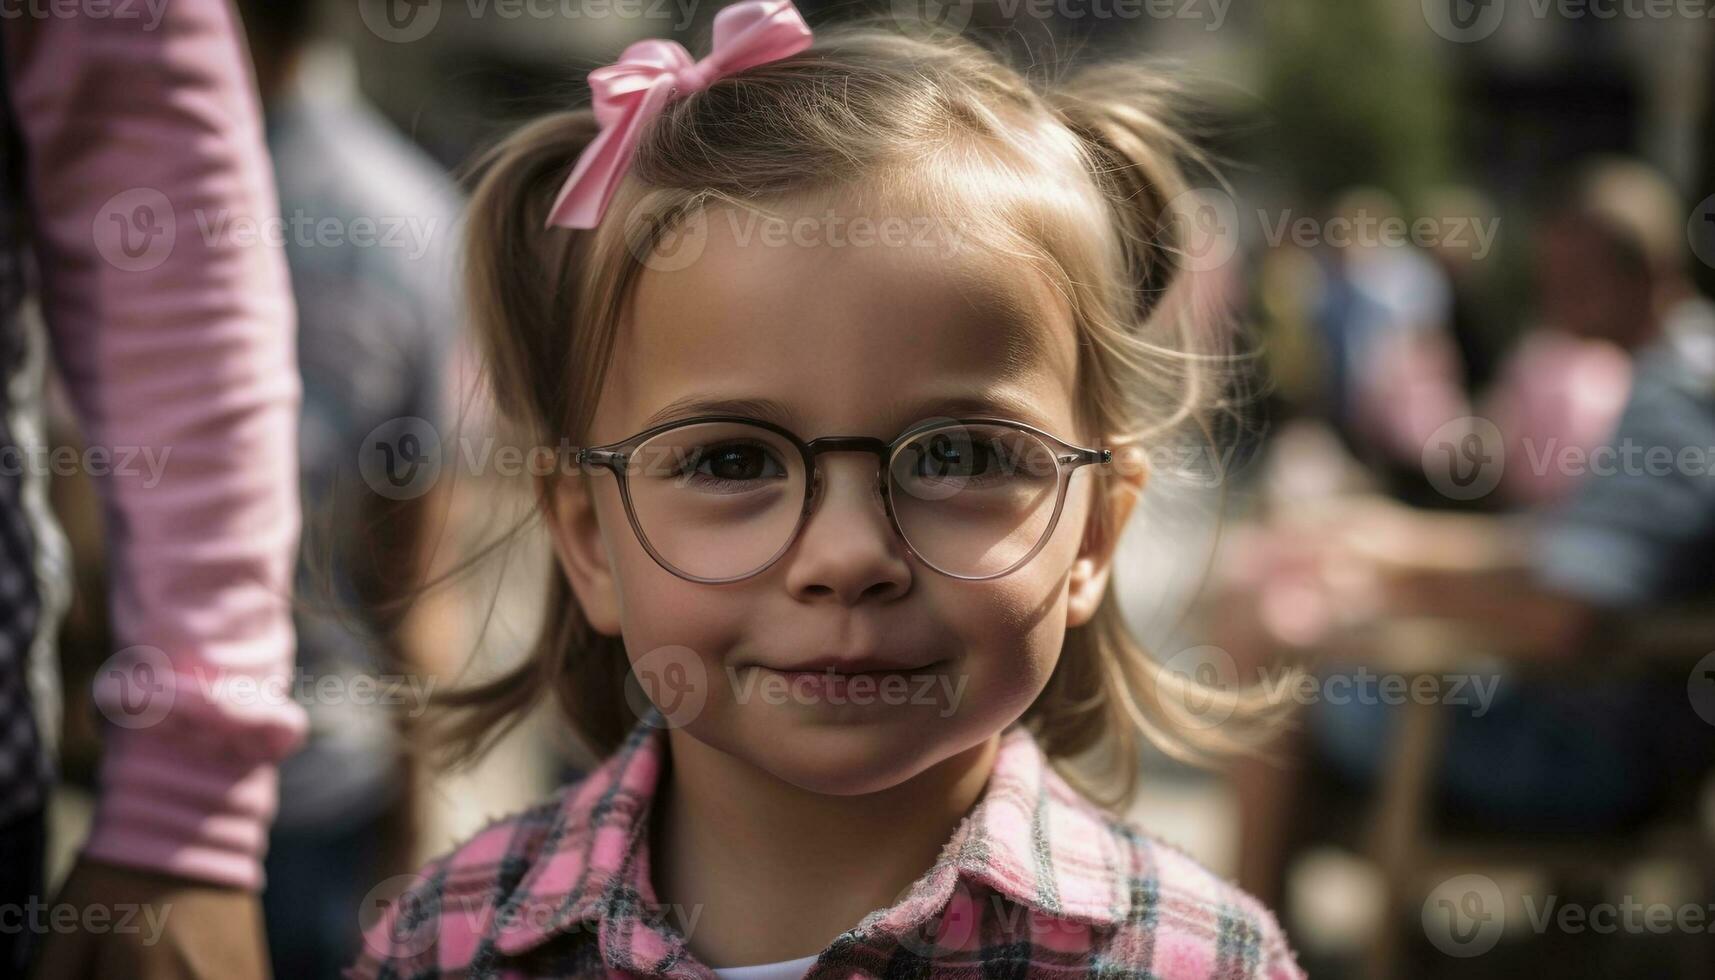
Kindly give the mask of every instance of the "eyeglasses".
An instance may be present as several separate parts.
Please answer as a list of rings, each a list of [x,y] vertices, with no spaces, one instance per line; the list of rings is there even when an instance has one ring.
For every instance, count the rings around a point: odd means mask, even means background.
[[[912,555],[937,572],[959,579],[986,580],[1013,572],[1039,553],[1058,523],[1072,472],[1083,465],[1110,463],[1113,450],[1079,448],[1025,423],[997,418],[941,419],[910,428],[890,442],[861,436],[826,436],[806,442],[787,429],[764,420],[736,415],[704,415],[657,425],[620,442],[580,449],[576,459],[614,472],[631,526],[649,555],[669,573],[697,583],[720,584],[748,578],[765,570],[790,549],[812,512],[824,480],[816,460],[823,452],[869,452],[879,458],[877,489],[891,523]]]

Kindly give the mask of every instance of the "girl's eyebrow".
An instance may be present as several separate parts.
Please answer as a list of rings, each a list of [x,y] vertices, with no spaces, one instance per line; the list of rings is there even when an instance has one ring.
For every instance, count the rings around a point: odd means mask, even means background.
[[[921,399],[905,417],[908,425],[932,416],[997,415],[1043,427],[1047,422],[1029,399],[1004,388],[950,392]],[[671,420],[711,414],[731,414],[755,417],[789,428],[797,418],[796,414],[782,402],[770,398],[726,397],[693,394],[674,400],[645,419],[639,428],[646,429]]]
[[[936,415],[956,417],[973,415],[998,416],[1028,423],[1044,428],[1051,426],[1034,404],[1033,400],[1009,388],[997,388],[991,390],[962,393],[950,393],[924,399],[914,406],[908,418],[914,423]]]
[[[730,398],[699,395],[689,395],[671,402],[645,419],[641,427],[646,429],[670,420],[708,414],[731,414],[757,417],[789,428],[794,414],[782,403],[770,398]]]

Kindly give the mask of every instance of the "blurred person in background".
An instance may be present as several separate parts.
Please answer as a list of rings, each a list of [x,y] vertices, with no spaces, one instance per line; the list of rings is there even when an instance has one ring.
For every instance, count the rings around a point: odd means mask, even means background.
[[[1633,352],[1659,338],[1665,324],[1682,315],[1697,318],[1699,305],[1680,264],[1680,202],[1665,178],[1644,163],[1624,159],[1598,159],[1578,168],[1539,221],[1532,257],[1536,318],[1504,360],[1496,383],[1484,400],[1482,413],[1503,433],[1503,458],[1511,462],[1501,472],[1497,495],[1504,506],[1543,506],[1561,499],[1578,483],[1578,476],[1564,467],[1532,465],[1547,452],[1577,451],[1587,454],[1608,443],[1630,390]]]
[[[1354,230],[1349,244],[1334,243],[1339,273],[1350,293],[1349,301],[1330,311],[1330,333],[1341,338],[1344,411],[1339,416],[1358,448],[1380,471],[1415,470],[1423,440],[1445,421],[1467,413],[1468,397],[1461,385],[1462,367],[1451,333],[1452,291],[1447,276],[1426,250],[1411,242],[1383,239],[1380,229],[1404,221],[1402,207],[1388,195],[1374,189],[1359,189],[1346,193],[1335,206],[1336,219]]]
[[[257,976],[266,971],[258,890],[267,828],[276,804],[276,762],[302,738],[305,713],[292,702],[256,702],[240,693],[239,681],[270,685],[288,675],[293,640],[288,605],[290,563],[300,529],[294,482],[299,387],[285,265],[278,253],[228,235],[197,234],[197,216],[220,214],[242,225],[262,225],[277,215],[249,71],[231,10],[219,0],[184,0],[145,11],[11,10],[0,27],[4,64],[0,136],[0,362],[4,375],[0,501],[0,907],[11,913],[0,935],[0,975],[19,976],[36,943],[38,977]],[[40,405],[48,351],[89,446],[78,472],[90,476],[103,506],[115,653],[97,676],[93,697],[106,723],[92,830],[55,900],[42,894],[59,704],[52,654],[69,587],[63,537],[44,506]],[[153,928],[109,928],[127,909]],[[38,300],[46,333],[32,328],[29,301]]]
[[[448,666],[439,653],[448,631],[426,626],[436,603],[421,603],[404,619],[391,613],[395,586],[425,576],[448,510],[429,468],[396,485],[373,485],[374,472],[357,467],[368,436],[406,426],[426,457],[450,413],[449,366],[458,328],[453,242],[462,204],[457,186],[359,95],[351,56],[331,41],[317,40],[313,4],[243,0],[240,4],[264,105],[268,146],[278,175],[286,253],[299,312],[299,359],[304,385],[301,439],[304,546],[298,569],[300,694],[311,721],[306,745],[281,765],[282,800],[267,859],[268,886],[263,896],[275,973],[279,977],[332,977],[358,954],[360,901],[379,881],[410,869],[418,772],[402,752],[394,715],[413,715],[422,686],[400,682],[410,672],[432,681]],[[376,698],[359,697],[353,679],[380,674]],[[321,697],[319,683],[329,677],[349,696]],[[402,575],[398,561],[425,571]]]
[[[1476,625],[1516,658],[1564,658],[1584,649],[1614,615],[1708,596],[1715,585],[1715,480],[1706,454],[1715,444],[1715,306],[1693,292],[1686,279],[1678,234],[1680,208],[1665,182],[1636,163],[1601,162],[1581,172],[1569,200],[1546,223],[1537,264],[1543,327],[1554,339],[1525,342],[1503,368],[1493,402],[1507,451],[1488,444],[1476,460],[1449,459],[1448,465],[1488,465],[1505,493],[1504,473],[1523,467],[1531,480],[1512,483],[1517,500],[1537,505],[1513,517],[1433,513],[1374,498],[1352,499],[1331,510],[1332,521],[1283,532],[1252,556],[1272,555],[1244,573],[1261,610],[1281,609],[1287,594],[1323,613],[1299,615],[1286,631],[1265,612],[1254,629],[1235,629],[1229,642],[1311,648],[1329,639],[1337,623],[1425,615]],[[1627,826],[1658,806],[1673,779],[1703,773],[1715,752],[1715,739],[1687,702],[1684,676],[1628,675],[1589,681],[1503,675],[1494,703],[1482,714],[1450,705],[1447,754],[1438,789],[1449,809],[1491,828],[1584,834]],[[1396,716],[1387,704],[1329,703],[1323,698],[1307,712],[1307,744],[1285,747],[1287,758],[1306,752],[1362,786],[1378,780]],[[1247,888],[1278,894],[1286,855],[1278,830],[1298,785],[1289,771],[1262,764],[1241,767]],[[1612,369],[1613,354],[1636,348],[1635,368]],[[1617,383],[1628,395],[1616,421],[1610,409]],[[1595,463],[1592,446],[1612,448],[1613,466]],[[1645,452],[1673,463],[1645,467]]]
[[[1460,345],[1453,333],[1455,294],[1446,263],[1429,249],[1391,236],[1406,224],[1401,207],[1391,195],[1373,188],[1355,188],[1341,195],[1321,222],[1315,242],[1288,240],[1263,255],[1257,297],[1270,324],[1268,344],[1271,377],[1278,382],[1279,409],[1328,428],[1389,492],[1415,501],[1431,495],[1418,467],[1419,446],[1426,436],[1448,420],[1469,413]]]

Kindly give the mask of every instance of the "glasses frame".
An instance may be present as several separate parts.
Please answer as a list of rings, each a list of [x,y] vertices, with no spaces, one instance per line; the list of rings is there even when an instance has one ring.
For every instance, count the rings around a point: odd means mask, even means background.
[[[890,524],[910,555],[926,567],[952,578],[968,581],[986,581],[1013,573],[1034,558],[1052,537],[1060,518],[1072,472],[1086,465],[1111,463],[1113,449],[1075,446],[1035,426],[1012,419],[993,417],[969,417],[932,421],[912,426],[891,440],[862,436],[824,436],[805,442],[788,428],[763,419],[738,414],[709,414],[660,423],[617,442],[577,449],[577,462],[610,470],[617,477],[621,496],[629,522],[638,541],[657,564],[680,579],[703,584],[726,584],[751,578],[769,569],[796,544],[814,509],[823,481],[818,459],[826,452],[869,452],[878,458],[877,488]],[[741,575],[718,578],[696,576],[676,567],[655,549],[644,532],[633,505],[625,465],[640,445],[662,433],[682,427],[709,423],[739,423],[759,427],[785,438],[798,450],[809,478],[805,480],[803,500],[794,530],[780,549],[757,568]],[[1057,470],[1056,496],[1050,520],[1035,545],[1012,565],[994,574],[971,576],[949,571],[923,558],[899,524],[893,505],[891,471],[897,453],[915,437],[929,430],[972,424],[998,425],[1026,432],[1053,448]]]

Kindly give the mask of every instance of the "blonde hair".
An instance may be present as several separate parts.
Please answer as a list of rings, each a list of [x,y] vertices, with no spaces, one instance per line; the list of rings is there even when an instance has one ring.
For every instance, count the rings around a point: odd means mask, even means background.
[[[548,208],[575,159],[599,130],[589,109],[552,114],[525,126],[481,159],[467,227],[468,289],[496,407],[526,446],[549,446],[587,434],[630,288],[660,235],[715,201],[761,208],[801,194],[840,189],[882,190],[947,215],[1036,269],[1066,297],[1078,332],[1078,425],[1115,445],[1138,445],[1188,431],[1208,435],[1223,404],[1221,335],[1185,304],[1161,302],[1179,278],[1170,205],[1188,189],[1183,166],[1197,156],[1169,118],[1173,89],[1162,76],[1134,64],[1092,65],[1051,84],[1031,82],[993,52],[966,38],[923,36],[858,22],[818,30],[813,46],[798,55],[724,78],[672,103],[647,131],[600,228],[588,231],[544,230]],[[1180,757],[1200,758],[1247,744],[1247,724],[1269,725],[1255,694],[1207,689],[1162,668],[1132,636],[1110,587],[1089,624],[1068,630],[1058,667],[1023,719],[1056,762],[1090,753],[1103,759],[1099,773],[1066,772],[1092,797],[1110,806],[1130,800],[1147,740]],[[548,694],[591,750],[606,756],[635,722],[623,689],[629,666],[622,640],[594,632],[557,566],[548,585],[546,621],[526,663],[490,681],[440,695],[441,741],[450,762],[469,762]],[[1227,700],[1232,723],[1194,727],[1181,714],[1192,696]],[[546,513],[562,473],[538,481],[536,514]],[[1087,534],[1117,535],[1107,507],[1097,504]],[[1115,476],[1095,469],[1096,501],[1106,501]]]

